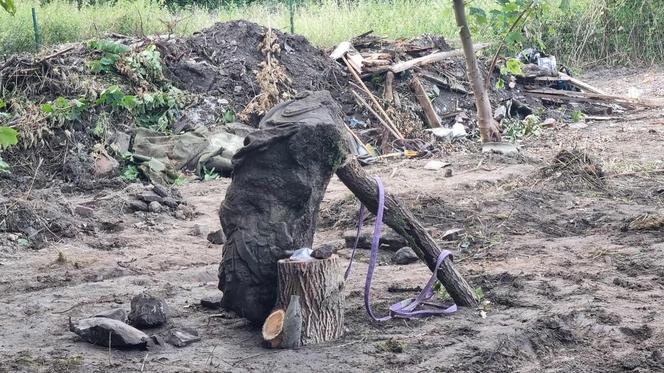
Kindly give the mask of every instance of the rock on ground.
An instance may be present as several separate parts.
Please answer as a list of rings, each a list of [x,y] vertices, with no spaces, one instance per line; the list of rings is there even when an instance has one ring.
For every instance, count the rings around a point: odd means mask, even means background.
[[[128,317],[130,324],[138,328],[151,328],[160,326],[166,323],[168,317],[167,314],[167,307],[165,302],[161,299],[145,293],[135,296],[131,301],[131,310]]]
[[[409,247],[402,247],[393,255],[392,260],[395,264],[404,265],[413,263],[419,260],[419,259],[413,249]]]
[[[75,324],[72,324],[70,319],[70,331],[78,335],[87,342],[97,345],[108,347],[110,342],[111,347],[118,348],[128,348],[145,349],[149,339],[147,335],[141,331],[120,321],[103,317],[93,317],[80,320]]]
[[[179,347],[183,347],[197,341],[200,341],[201,339],[197,332],[195,330],[188,328],[170,329],[166,342],[174,346]]]

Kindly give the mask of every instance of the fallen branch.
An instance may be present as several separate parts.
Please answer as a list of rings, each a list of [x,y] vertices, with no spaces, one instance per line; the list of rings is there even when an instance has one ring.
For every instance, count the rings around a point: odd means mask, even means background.
[[[437,277],[458,306],[471,307],[476,307],[479,303],[473,290],[458,272],[450,259],[445,259],[439,269],[436,271],[436,262],[441,250],[426,230],[417,220],[410,210],[403,206],[401,202],[393,195],[386,192],[385,199],[384,222],[408,241],[409,245],[417,254],[420,259],[424,261],[431,270],[436,272]],[[375,181],[368,176],[354,157],[348,157],[343,165],[338,168],[336,173],[339,178],[372,213],[377,213],[377,187]]]
[[[430,100],[419,79],[417,75],[414,75],[410,83],[411,88],[415,94],[418,101],[424,112],[427,122],[430,127],[441,127],[441,123],[439,117],[435,112]]]
[[[381,116],[375,111],[373,109],[358,93],[353,90],[351,91],[355,97],[359,104],[367,108],[370,113],[385,127],[391,134],[397,138],[404,138],[399,136],[400,134],[390,127],[387,122],[385,122]]]
[[[657,107],[664,107],[664,100],[660,99],[653,99],[633,98],[585,92],[577,92],[552,89],[532,89],[530,90],[526,90],[526,93],[534,97],[553,99],[565,101],[596,102],[607,103],[613,103],[621,105],[634,106]]]
[[[394,64],[390,68],[391,71],[396,74],[416,67],[425,65],[433,63],[454,57],[464,56],[463,50],[459,49],[454,50],[434,53],[429,55]],[[475,52],[480,50],[489,46],[490,44],[483,43],[481,44],[477,44],[473,46]]]
[[[404,137],[398,130],[396,126],[391,120],[388,114],[384,110],[373,94],[371,92],[366,86],[361,78],[356,71],[351,65],[345,55],[341,57],[356,81],[370,98],[375,106],[382,115],[384,120],[389,124],[388,127],[393,135],[398,139],[404,139]]]

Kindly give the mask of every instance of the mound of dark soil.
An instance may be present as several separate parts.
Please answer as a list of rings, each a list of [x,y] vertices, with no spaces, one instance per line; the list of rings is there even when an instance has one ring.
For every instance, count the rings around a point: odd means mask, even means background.
[[[180,88],[191,92],[208,94],[225,98],[231,102],[234,110],[239,113],[259,92],[255,77],[260,64],[265,59],[259,47],[267,28],[251,22],[243,21],[233,21],[224,23],[218,23],[211,27],[195,34],[190,38],[181,40],[169,48],[172,54],[166,58],[167,76]],[[293,88],[298,92],[306,90],[329,90],[338,101],[348,81],[338,64],[330,59],[324,52],[313,46],[302,36],[286,34],[274,28],[281,50],[277,57],[286,70],[292,81]]]
[[[574,149],[572,150],[561,150],[554,158],[551,164],[541,169],[541,173],[543,177],[553,180],[557,185],[565,188],[572,187],[588,187],[592,189],[604,189],[606,183],[605,176],[601,166],[595,158],[580,150]]]

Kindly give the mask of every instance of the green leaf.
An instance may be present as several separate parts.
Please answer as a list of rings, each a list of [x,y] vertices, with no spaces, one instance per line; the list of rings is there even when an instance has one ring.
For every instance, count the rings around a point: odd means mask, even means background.
[[[6,10],[7,12],[13,16],[16,12],[16,8],[14,3],[13,0],[0,0],[0,6]]]
[[[508,33],[505,39],[506,44],[510,45],[514,45],[522,42],[526,40],[525,39],[524,35],[520,32],[514,31],[509,33]]]
[[[10,166],[1,158],[0,159],[0,174],[8,174],[12,171],[10,171]]]
[[[5,109],[7,106],[6,102],[4,100],[0,99],[0,110],[3,109]]]
[[[499,78],[496,82],[495,87],[500,90],[505,88],[505,83],[503,79],[501,78]]]
[[[120,104],[120,106],[128,110],[132,110],[133,109],[139,105],[139,101],[136,96],[130,95],[126,95],[121,99]]]
[[[17,131],[12,128],[8,127],[0,127],[0,149],[7,148],[12,145],[16,145],[18,141],[18,135]]]
[[[486,13],[483,9],[475,7],[470,7],[469,11],[469,15],[474,18],[475,22],[481,25],[483,25],[487,23],[487,17]]]
[[[53,106],[53,105],[49,103],[45,103],[40,106],[40,110],[44,113],[51,113],[54,111]]]

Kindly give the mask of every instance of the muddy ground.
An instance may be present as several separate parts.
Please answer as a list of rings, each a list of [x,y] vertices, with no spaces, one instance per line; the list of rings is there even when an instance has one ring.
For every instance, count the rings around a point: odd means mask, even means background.
[[[435,156],[451,164],[452,176],[422,169],[427,160],[394,160],[368,168],[370,173],[382,176],[387,189],[401,196],[438,239],[446,229],[464,227],[467,233],[455,242],[440,242],[441,246],[453,250],[460,270],[472,285],[481,288],[490,304],[483,319],[478,310],[465,309],[451,316],[412,321],[371,322],[363,308],[362,291],[367,252],[360,252],[360,260],[347,284],[346,334],[341,340],[296,351],[276,351],[260,348],[260,335],[241,320],[199,307],[200,298],[217,294],[216,272],[222,248],[190,233],[195,223],[218,229],[217,209],[231,180],[190,183],[180,188],[185,200],[199,212],[191,220],[179,220],[167,214],[125,214],[117,204],[105,203],[118,191],[66,192],[57,199],[71,206],[94,200],[96,219],[112,222],[113,229],[99,229],[71,238],[62,237],[42,250],[25,249],[3,234],[0,255],[0,372],[132,372],[303,371],[510,372],[664,372],[664,226],[631,223],[664,217],[664,121],[661,109],[631,113],[618,120],[587,123],[589,127],[546,129],[539,137],[525,140],[519,156],[483,155],[475,144]],[[114,307],[128,308],[131,297],[145,290],[164,297],[171,309],[170,326],[196,328],[203,340],[183,348],[167,346],[144,351],[113,351],[87,344],[68,331],[67,320],[80,318]],[[431,275],[422,263],[400,266],[383,259],[374,276],[373,307],[384,312],[388,305],[415,293],[388,293],[389,286],[418,287]],[[322,208],[317,242],[337,241],[351,225],[358,205],[337,179],[331,183]],[[604,80],[614,71],[597,71],[587,74],[588,82],[614,93],[625,94],[630,86],[642,88],[646,94],[664,95],[664,70],[623,70],[614,81]],[[602,173],[594,165],[570,170],[551,162],[561,149],[580,149],[596,157]],[[347,259],[349,249],[340,253]]]

